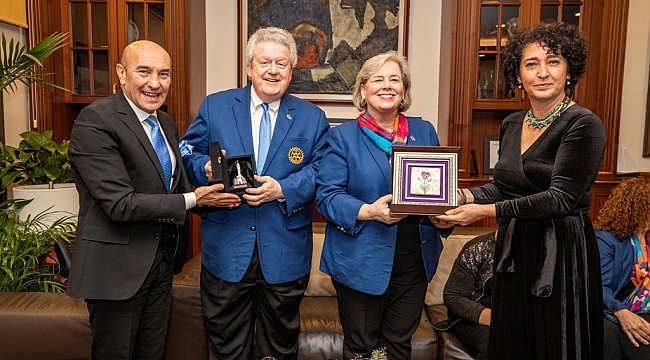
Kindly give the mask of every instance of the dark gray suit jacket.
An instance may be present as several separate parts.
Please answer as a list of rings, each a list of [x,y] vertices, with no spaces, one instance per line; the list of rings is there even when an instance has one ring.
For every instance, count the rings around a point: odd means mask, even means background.
[[[132,297],[141,286],[153,262],[161,235],[171,232],[176,232],[177,249],[175,255],[175,271],[180,271],[185,258],[188,243],[186,222],[189,218],[182,193],[191,191],[182,164],[182,159],[178,149],[178,135],[174,122],[168,114],[158,110],[158,119],[177,160],[171,193],[167,195],[161,166],[151,142],[121,90],[114,96],[98,100],[84,109],[77,118],[72,131],[69,154],[80,199],[79,219],[67,292],[70,296],[88,299],[123,300]]]

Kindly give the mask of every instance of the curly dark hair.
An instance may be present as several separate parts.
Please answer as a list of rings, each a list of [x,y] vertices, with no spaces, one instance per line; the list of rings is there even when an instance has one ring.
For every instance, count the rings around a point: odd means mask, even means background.
[[[542,22],[516,32],[509,40],[502,50],[502,55],[503,73],[506,79],[515,86],[519,85],[518,76],[524,48],[530,44],[539,44],[544,46],[547,50],[563,57],[567,60],[568,66],[568,73],[570,76],[570,85],[565,85],[565,91],[572,89],[577,83],[579,78],[583,76],[586,71],[588,48],[586,40],[580,32],[578,28],[570,24],[561,22]]]
[[[613,189],[594,222],[594,228],[598,230],[610,231],[614,236],[621,240],[645,229],[650,218],[650,178],[644,177],[639,177],[628,180],[625,180]]]

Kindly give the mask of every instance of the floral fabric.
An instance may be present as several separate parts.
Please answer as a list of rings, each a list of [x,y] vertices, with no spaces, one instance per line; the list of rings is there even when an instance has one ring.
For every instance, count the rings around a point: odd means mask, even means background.
[[[650,278],[648,275],[648,263],[647,258],[650,253],[650,249],[646,240],[646,247],[641,246],[638,236],[635,234],[631,236],[631,243],[634,248],[637,260],[637,262],[634,266],[631,279],[635,287],[634,291],[623,301],[623,305],[627,306],[634,314],[650,313]],[[646,234],[646,239],[648,238],[648,234]]]

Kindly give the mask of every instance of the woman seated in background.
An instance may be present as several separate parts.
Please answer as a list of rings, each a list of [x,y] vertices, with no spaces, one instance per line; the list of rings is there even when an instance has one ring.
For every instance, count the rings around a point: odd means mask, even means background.
[[[439,331],[451,331],[470,352],[475,355],[477,360],[487,360],[487,351],[489,336],[489,329],[491,314],[491,295],[494,255],[496,231],[475,237],[465,244],[456,259],[445,286],[443,295],[444,303],[447,308],[449,319],[435,324],[434,328]]]
[[[629,360],[650,359],[650,278],[648,274],[648,257],[650,250],[648,243],[650,236],[650,179],[641,177],[622,182],[612,192],[601,210],[594,224],[600,252],[605,318],[604,337],[604,360],[624,359]]]

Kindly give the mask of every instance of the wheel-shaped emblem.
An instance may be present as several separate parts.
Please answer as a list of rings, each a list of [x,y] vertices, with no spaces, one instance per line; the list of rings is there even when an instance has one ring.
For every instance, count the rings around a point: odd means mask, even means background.
[[[303,162],[304,158],[304,151],[298,147],[293,147],[289,150],[288,155],[288,157],[291,163],[297,165]]]

